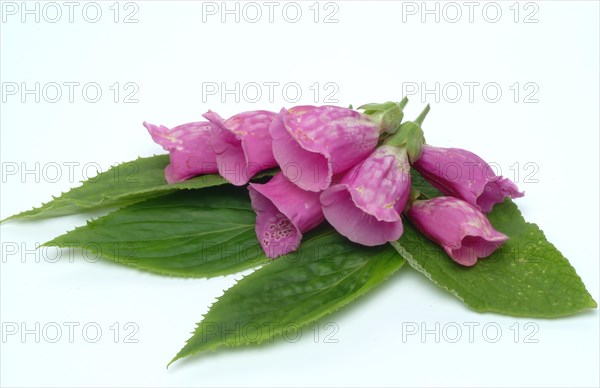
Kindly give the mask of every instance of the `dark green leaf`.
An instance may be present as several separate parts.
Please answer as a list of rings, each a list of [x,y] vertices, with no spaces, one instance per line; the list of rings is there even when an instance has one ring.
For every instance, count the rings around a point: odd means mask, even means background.
[[[209,277],[234,273],[268,262],[263,253],[255,234],[255,214],[251,208],[247,189],[225,186],[200,190],[183,190],[122,208],[54,239],[44,245],[84,249],[88,257],[101,257],[143,270],[169,275],[191,277]]]
[[[204,175],[182,182],[170,185],[166,181],[164,175],[164,168],[169,162],[169,155],[157,155],[152,157],[139,158],[133,161],[122,163],[84,182],[82,186],[74,188],[39,207],[9,217],[1,222],[13,219],[38,219],[79,213],[85,211],[128,205],[146,199],[162,195],[177,189],[189,189],[210,187],[227,183],[224,179],[217,175]]]
[[[411,188],[418,191],[424,198],[422,199],[427,199],[442,195],[442,193],[431,185],[413,168],[411,168]]]
[[[223,345],[230,346],[259,343],[298,329],[345,305],[373,288],[401,267],[405,261],[388,245],[377,247],[365,247],[352,243],[332,230],[329,226],[324,226],[308,235],[298,251],[283,257],[245,277],[226,292],[211,308],[184,347],[171,362],[198,352],[216,348]]]

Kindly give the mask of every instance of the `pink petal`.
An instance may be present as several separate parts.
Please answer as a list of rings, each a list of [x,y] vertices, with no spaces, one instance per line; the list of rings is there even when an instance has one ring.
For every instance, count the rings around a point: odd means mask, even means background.
[[[403,234],[403,227],[399,216],[394,222],[380,221],[375,217],[366,213],[357,206],[348,190],[348,186],[344,184],[338,184],[326,189],[321,195],[321,203],[325,217],[328,221],[338,232],[352,241],[363,245],[370,246],[381,245],[389,241],[395,241]]]
[[[383,145],[376,150],[366,159],[344,175],[340,183],[348,184],[348,189],[356,206],[368,214],[373,216],[380,221],[394,222],[398,221],[410,194],[410,168],[405,148]]]
[[[288,110],[282,109],[280,113],[285,126],[284,131],[280,128],[272,130],[274,156],[286,176],[301,188],[311,191],[319,191],[329,187],[333,175],[345,172],[363,159],[376,147],[379,137],[379,126],[367,117],[350,109],[332,106],[298,106]]]
[[[285,176],[291,181],[305,190],[316,192],[323,190],[328,186],[332,176],[332,170],[326,157],[320,153],[303,148],[302,144],[292,137],[286,129],[280,126],[271,128],[271,135],[273,139],[273,154]]]
[[[446,252],[457,262],[465,266],[471,266],[475,265],[478,259],[490,256],[505,240],[499,238],[494,241],[489,241],[485,238],[480,236],[474,236],[468,235],[463,238],[459,248],[454,249],[446,247],[443,247]]]
[[[332,226],[340,233],[352,241],[368,246],[379,245],[396,240],[403,234],[401,215],[410,194],[410,170],[406,148],[384,145],[377,149],[364,160],[345,173],[338,182],[325,190],[321,195],[321,203],[325,217]]]
[[[216,154],[216,158],[220,175],[233,184],[238,186],[246,184],[256,173],[277,165],[272,152],[272,140],[269,131],[271,127],[284,126],[278,114],[267,111],[253,111],[240,113],[224,121],[216,112],[208,111],[203,116],[219,128],[211,138],[211,144]]]
[[[519,191],[515,183],[506,178],[500,177],[493,177],[497,179],[490,180],[485,186],[483,191],[476,200],[476,203],[482,211],[487,213],[492,210],[493,206],[497,203],[503,202],[505,197],[516,198],[523,197],[524,193]]]

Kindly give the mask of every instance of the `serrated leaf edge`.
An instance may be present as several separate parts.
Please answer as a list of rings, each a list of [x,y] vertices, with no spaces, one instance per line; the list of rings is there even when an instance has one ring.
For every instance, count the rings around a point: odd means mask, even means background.
[[[200,326],[206,316],[211,310],[214,305],[231,289],[244,279],[263,268],[262,266],[255,269],[255,270],[235,281],[233,285],[223,292],[210,306],[206,314],[202,314],[202,319],[196,323],[195,329],[190,334],[192,335],[187,341],[174,358],[167,364],[166,368],[178,360],[195,355],[202,352],[208,351],[215,352],[219,347],[224,346],[230,348],[245,346],[257,346],[267,341],[271,342],[275,339],[281,336],[283,332],[275,334],[274,335],[258,341],[252,342],[229,344],[231,343],[217,343],[208,347],[207,349],[194,351],[188,354],[181,355],[181,351],[187,346],[190,340],[196,333],[196,331]],[[355,298],[338,305],[332,309],[308,320],[299,327],[305,327],[317,321],[325,316],[336,312],[343,307],[367,294],[367,290],[361,290],[361,292],[357,293]],[[378,282],[371,287],[371,289],[384,282],[403,267],[405,262],[404,258],[400,257],[403,261],[397,269],[390,272]]]

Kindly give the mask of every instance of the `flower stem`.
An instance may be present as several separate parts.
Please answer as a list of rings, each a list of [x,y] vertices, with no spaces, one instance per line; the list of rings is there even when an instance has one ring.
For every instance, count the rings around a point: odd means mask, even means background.
[[[430,106],[428,103],[421,113],[414,122],[418,124],[420,126],[422,126],[422,124],[425,118],[429,112],[430,110]]]

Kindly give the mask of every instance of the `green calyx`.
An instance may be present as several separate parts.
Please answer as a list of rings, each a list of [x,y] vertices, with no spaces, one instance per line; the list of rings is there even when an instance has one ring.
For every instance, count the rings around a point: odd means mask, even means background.
[[[413,121],[409,121],[403,122],[395,132],[385,140],[385,144],[389,145],[406,147],[408,156],[411,164],[417,161],[421,155],[423,146],[425,143],[424,134],[421,126],[430,109],[430,105],[427,105],[418,117]]]
[[[364,110],[364,114],[371,116],[374,120],[379,122],[381,127],[381,131],[387,133],[392,134],[398,131],[401,125],[404,114],[403,110],[409,100],[405,97],[401,102],[394,102],[390,101],[383,103],[375,103],[365,104],[357,108],[358,109]]]
[[[418,200],[423,198],[422,193],[417,189],[411,185],[410,190],[410,194],[404,209],[403,208],[403,213],[405,213],[409,211],[412,206],[413,203]]]
[[[364,114],[368,115],[374,120],[380,123],[381,130],[383,134],[383,144],[391,145],[401,147],[406,147],[408,156],[411,163],[417,162],[422,152],[422,148],[425,141],[422,128],[422,124],[430,109],[428,104],[418,117],[413,121],[408,121],[402,122],[404,115],[404,109],[409,100],[405,97],[399,102],[394,102],[390,101],[383,103],[375,103],[365,104],[357,108],[364,110]]]

